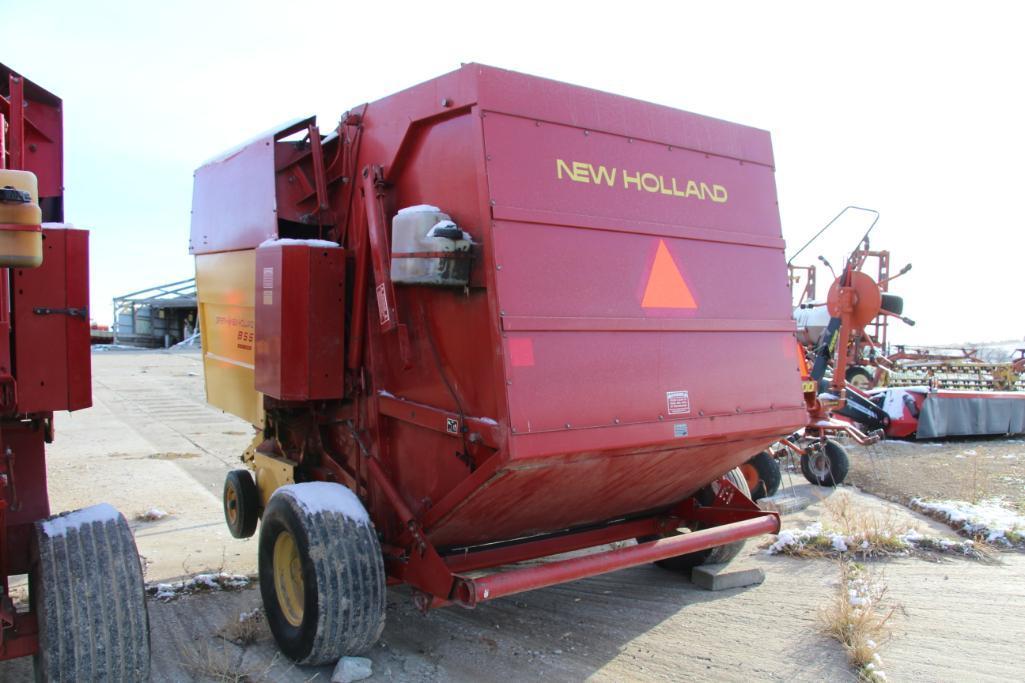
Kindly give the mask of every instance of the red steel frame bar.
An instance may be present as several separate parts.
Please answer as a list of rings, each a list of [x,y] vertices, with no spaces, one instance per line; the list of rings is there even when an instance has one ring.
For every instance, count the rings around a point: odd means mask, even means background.
[[[478,578],[458,578],[455,590],[455,600],[464,607],[472,607],[483,601],[550,586],[673,557],[737,541],[761,534],[778,532],[780,528],[779,516],[768,514],[759,517],[605,552],[490,575]]]
[[[9,101],[9,109],[10,119],[9,124],[10,136],[8,140],[9,161],[8,168],[16,170],[24,169],[24,142],[25,120],[23,86],[23,81],[20,77],[11,75],[9,79],[10,96]]]
[[[34,613],[17,613],[9,596],[7,557],[8,553],[6,516],[8,505],[6,501],[0,499],[0,583],[3,593],[3,599],[0,605],[0,632],[0,660],[18,658],[35,654],[39,651],[37,619]],[[0,168],[24,170],[25,137],[24,80],[12,74],[9,79],[9,121],[0,116]],[[4,386],[14,386],[11,376],[10,315],[8,288],[9,269],[3,268],[0,272],[0,376]],[[8,405],[2,406],[6,410],[15,408],[16,397],[4,390]],[[13,471],[8,471],[4,476],[13,479]],[[5,135],[5,124],[9,124],[9,135]],[[2,430],[0,430],[0,448],[2,448]],[[9,229],[16,226],[4,226]]]
[[[390,278],[389,263],[387,259],[388,247],[384,213],[381,203],[383,172],[379,166],[365,168],[362,173],[364,197],[371,257],[376,287],[375,292],[378,305],[381,329],[387,332],[395,329],[398,325],[394,288]]]

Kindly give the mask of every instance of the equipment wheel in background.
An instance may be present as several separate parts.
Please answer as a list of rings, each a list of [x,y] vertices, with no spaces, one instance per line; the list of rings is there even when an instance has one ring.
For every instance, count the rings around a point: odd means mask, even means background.
[[[855,387],[862,390],[868,390],[874,381],[875,377],[871,371],[862,366],[852,366],[846,369],[845,376],[846,381]]]
[[[386,586],[383,557],[376,533],[359,499],[348,489],[338,483],[310,482],[284,486],[276,490],[265,509],[259,537],[259,576],[262,599],[269,626],[281,650],[301,665],[319,665],[333,663],[341,657],[365,652],[377,641],[384,627]]]
[[[741,540],[732,543],[657,561],[654,563],[663,568],[675,571],[688,571],[698,566],[709,564],[721,564],[729,562],[737,556],[743,548],[745,541]],[[750,498],[750,492],[740,468],[735,468],[724,476],[746,496]],[[701,490],[697,495],[700,503],[704,505],[710,505],[714,500],[715,494],[710,486]],[[638,538],[638,542],[642,543],[658,539],[658,536]],[[691,530],[696,531],[706,527],[698,525]],[[677,531],[667,536],[675,536],[682,532]]]
[[[751,493],[751,499],[755,501],[775,495],[781,484],[782,477],[779,464],[767,450],[755,455],[739,468],[742,473]]]
[[[259,493],[252,476],[248,470],[232,470],[226,476],[223,492],[223,504],[226,523],[233,537],[238,538],[248,538],[254,535],[259,515]]]
[[[40,651],[35,657],[36,681],[116,681],[130,683],[149,680],[150,666],[149,627],[142,570],[133,535],[125,518],[110,505],[102,504],[36,522],[33,541],[33,562],[30,573],[30,601],[38,622]]]
[[[814,485],[826,487],[833,487],[841,485],[846,478],[849,468],[849,457],[844,447],[832,439],[827,439],[822,447],[811,449],[805,454],[801,456],[801,466],[802,472],[807,480]]]

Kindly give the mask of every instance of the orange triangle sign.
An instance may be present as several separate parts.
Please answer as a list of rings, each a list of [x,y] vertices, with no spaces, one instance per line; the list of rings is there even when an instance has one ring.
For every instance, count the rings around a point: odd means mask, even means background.
[[[664,240],[660,240],[654,261],[645,290],[642,302],[642,308],[661,308],[694,309],[698,307],[688,286],[667,247]]]

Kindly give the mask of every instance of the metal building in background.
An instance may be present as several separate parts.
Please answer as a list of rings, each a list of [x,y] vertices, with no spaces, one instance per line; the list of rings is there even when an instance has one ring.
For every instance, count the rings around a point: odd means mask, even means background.
[[[126,294],[113,299],[114,343],[150,347],[169,347],[188,339],[196,333],[197,308],[195,278],[184,280]]]

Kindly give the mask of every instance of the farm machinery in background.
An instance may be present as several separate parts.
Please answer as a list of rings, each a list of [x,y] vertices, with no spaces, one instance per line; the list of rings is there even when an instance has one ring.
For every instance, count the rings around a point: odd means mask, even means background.
[[[454,604],[470,608],[496,598],[649,562],[677,570],[731,559],[746,538],[779,530],[779,517],[755,506],[737,466],[807,423],[786,275],[769,134],[759,130],[570,85],[470,63],[446,75],[346,113],[333,133],[322,136],[314,118],[304,118],[264,134],[204,164],[195,174],[190,251],[195,255],[207,401],[252,422],[259,434],[224,484],[227,527],[239,538],[259,533],[259,582],[268,624],[282,651],[301,663],[322,663],[372,647],[383,629],[386,583],[406,583],[421,610]],[[736,373],[753,381],[723,382],[724,373]],[[593,552],[562,559],[551,556],[587,548]],[[638,539],[609,551],[607,543]]]
[[[915,322],[903,316],[903,299],[888,292],[890,282],[910,271],[910,264],[891,276],[888,251],[871,251],[869,237],[880,215],[874,210],[848,206],[831,220],[788,261],[789,282],[795,304],[794,317],[797,324],[797,344],[802,376],[804,398],[810,419],[802,430],[779,442],[771,449],[757,454],[742,467],[749,486],[760,497],[774,495],[781,481],[778,460],[792,454],[799,457],[801,472],[809,482],[821,486],[835,486],[843,483],[849,468],[849,456],[841,442],[832,437],[842,433],[860,445],[869,445],[883,439],[886,414],[863,389],[872,376],[864,366],[880,357],[885,346],[889,318],[895,317],[912,326]],[[872,215],[872,222],[855,249],[850,251],[838,276],[824,257],[818,257],[834,277],[825,301],[816,299],[816,266],[793,266],[792,260],[849,211],[866,212]],[[871,260],[876,264],[876,278],[864,270]]]
[[[889,251],[871,250],[868,237],[878,218],[878,212],[848,206],[822,229],[798,254],[849,210],[872,212],[874,220],[857,248],[847,258],[840,276],[835,276],[825,301],[816,298],[816,265],[799,266],[788,263],[801,357],[811,359],[813,369],[803,371],[805,397],[811,419],[806,428],[754,457],[741,467],[756,498],[775,494],[781,480],[777,460],[794,453],[800,456],[802,474],[814,485],[841,484],[848,470],[848,458],[843,445],[827,436],[842,432],[863,446],[885,437],[894,438],[1021,434],[1025,431],[1025,349],[1016,349],[1009,361],[997,362],[980,358],[975,348],[944,353],[942,349],[911,349],[888,342],[888,324],[892,317],[912,326],[915,322],[903,316],[903,298],[889,293],[889,283],[911,270],[910,264],[891,276]],[[868,264],[874,264],[875,278],[864,271]],[[832,272],[831,264],[820,255],[819,260]]]
[[[910,270],[910,264],[891,277],[889,252],[870,250],[867,237],[848,260],[856,272],[875,259],[878,287],[873,287],[872,278],[862,272],[855,276],[856,298],[879,302],[879,313],[869,321],[872,305],[852,318],[853,326],[849,335],[837,335],[832,384],[826,394],[827,400],[834,400],[838,394],[837,373],[847,379],[845,405],[833,409],[833,416],[851,421],[867,431],[880,430],[889,438],[1004,435],[1025,433],[1025,349],[1015,349],[1009,359],[1000,361],[980,357],[981,349],[914,349],[890,343],[887,335],[889,320],[895,317],[910,325],[914,322],[902,316],[903,300],[887,292],[890,282]],[[836,290],[831,289],[825,307],[815,300],[815,266],[790,267],[791,281],[794,285],[798,336],[808,353],[820,353],[822,340],[830,339],[837,322],[831,310]]]
[[[124,517],[106,503],[51,517],[46,481],[45,446],[55,438],[54,412],[84,409],[91,405],[90,326],[88,312],[88,232],[64,224],[62,100],[0,64],[0,454],[0,660],[34,655],[37,681],[140,681],[149,679],[149,638],[142,571],[132,533]],[[11,588],[11,576],[28,576],[28,605],[16,604]]]

